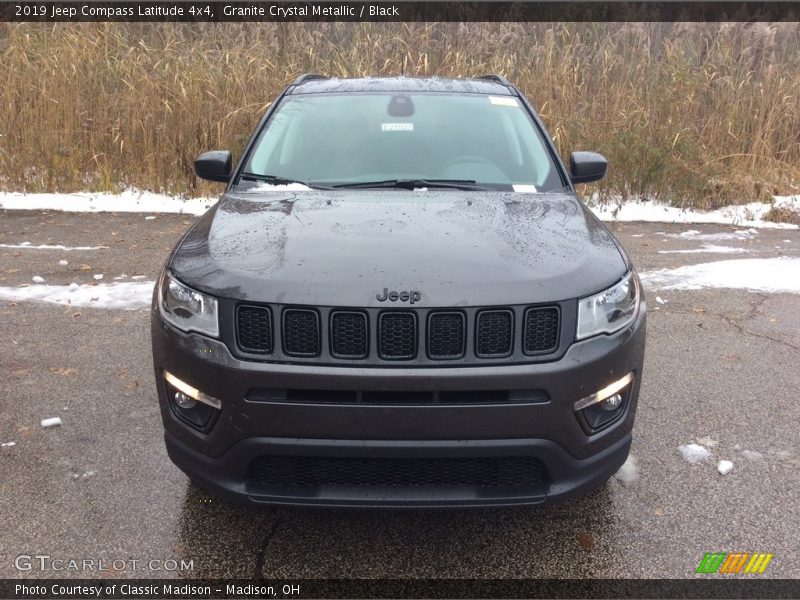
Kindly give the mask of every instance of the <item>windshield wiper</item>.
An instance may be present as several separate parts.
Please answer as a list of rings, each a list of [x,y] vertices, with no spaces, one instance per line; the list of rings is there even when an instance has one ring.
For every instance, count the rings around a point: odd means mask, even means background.
[[[313,189],[330,189],[332,188],[317,185],[304,181],[273,175],[263,175],[246,172],[241,174],[240,178],[253,181],[265,182],[274,185],[300,184]]]
[[[367,182],[356,182],[334,185],[333,188],[355,189],[364,188],[395,188],[413,190],[419,188],[444,188],[473,191],[485,191],[491,189],[486,187],[480,186],[473,180],[426,179],[392,179],[388,180]]]

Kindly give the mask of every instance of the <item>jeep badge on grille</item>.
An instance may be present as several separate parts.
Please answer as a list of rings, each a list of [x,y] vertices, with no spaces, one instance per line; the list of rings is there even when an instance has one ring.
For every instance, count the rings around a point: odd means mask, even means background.
[[[389,291],[388,288],[384,288],[382,292],[376,295],[376,299],[381,302],[388,300],[392,302],[400,301],[403,302],[410,302],[411,305],[421,300],[421,292],[414,290],[396,292],[398,291]]]

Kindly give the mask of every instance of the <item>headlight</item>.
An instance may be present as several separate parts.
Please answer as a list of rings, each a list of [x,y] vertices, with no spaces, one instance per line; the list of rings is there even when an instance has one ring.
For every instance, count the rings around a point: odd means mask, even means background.
[[[640,292],[636,276],[631,272],[625,276],[622,280],[610,288],[597,294],[579,300],[578,309],[578,316],[577,339],[582,339],[601,333],[613,333],[630,324],[634,319],[638,310]]]
[[[218,304],[215,298],[192,289],[179,282],[166,271],[159,281],[159,307],[162,318],[179,329],[186,331],[194,331],[215,337],[219,336],[218,315]]]

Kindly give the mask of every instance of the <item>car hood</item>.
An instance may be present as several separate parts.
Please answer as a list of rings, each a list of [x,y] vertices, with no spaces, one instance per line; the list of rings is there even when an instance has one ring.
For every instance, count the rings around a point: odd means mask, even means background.
[[[377,296],[384,291],[419,291],[417,306],[476,306],[535,303],[571,299],[596,292],[614,283],[628,270],[627,262],[611,234],[573,194],[532,194],[491,192],[378,190],[228,193],[196,224],[175,251],[170,265],[176,276],[190,286],[221,297],[253,301],[328,306],[404,306],[404,302],[379,302]]]

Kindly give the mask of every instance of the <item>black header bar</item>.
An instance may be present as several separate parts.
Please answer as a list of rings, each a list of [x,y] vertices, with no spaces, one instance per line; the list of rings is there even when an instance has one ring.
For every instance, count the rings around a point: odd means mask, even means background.
[[[625,580],[602,579],[596,580],[468,580],[460,579],[406,580],[396,579],[306,580],[229,580],[176,579],[172,580],[122,579],[0,579],[0,597],[11,599],[87,599],[91,598],[136,599],[190,599],[264,598],[285,599],[319,598],[605,598],[748,598],[759,599],[798,598],[800,594],[800,580],[768,579],[759,576],[735,578],[711,576],[698,579],[676,580],[651,579]]]
[[[800,21],[800,2],[794,0],[783,2],[688,2],[595,2],[589,1],[567,2],[460,2],[372,1],[342,2],[172,1],[113,2],[78,1],[0,2],[0,21],[15,22],[327,22],[335,21],[364,22],[587,22],[595,21],[644,22]]]

